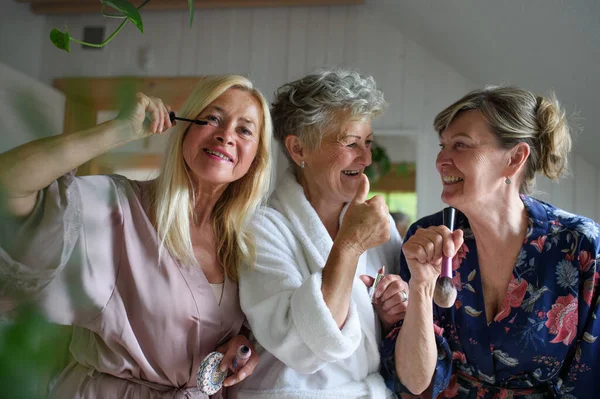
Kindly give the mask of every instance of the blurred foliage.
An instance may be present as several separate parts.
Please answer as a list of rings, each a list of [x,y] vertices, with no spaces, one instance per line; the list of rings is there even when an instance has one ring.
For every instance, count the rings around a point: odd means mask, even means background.
[[[129,0],[100,0],[101,4],[101,13],[106,18],[111,18],[122,19],[123,21],[112,34],[105,39],[102,43],[92,43],[86,42],[76,39],[70,35],[65,25],[65,33],[57,29],[52,29],[50,33],[50,39],[56,48],[70,52],[70,42],[72,41],[86,46],[102,48],[111,41],[124,27],[129,22],[133,23],[143,34],[144,30],[143,23],[139,10],[143,8],[150,0],[144,1],[139,7],[135,7]],[[194,0],[188,0],[188,5],[190,12],[190,27],[192,26],[194,15]],[[106,6],[116,10],[116,14],[105,12]]]
[[[56,370],[56,359],[65,359],[64,347],[56,344],[64,333],[61,326],[48,323],[32,306],[22,306],[14,319],[0,321],[0,387],[0,398],[21,399],[46,398],[48,385],[59,370]]]
[[[396,165],[395,174],[398,176],[407,176],[415,172],[415,166],[416,166],[414,162],[402,162]]]
[[[65,327],[48,323],[32,304],[23,304],[9,314],[0,313],[0,387],[0,399],[41,399],[47,397],[49,384],[60,372],[68,355],[66,343]],[[10,230],[9,226],[13,225],[14,220],[7,217],[6,208],[6,195],[0,189],[0,230]],[[3,274],[7,271],[0,269],[0,296],[4,297],[6,278]],[[2,305],[6,305],[8,300],[2,297]]]
[[[188,0],[188,5],[190,12],[190,27],[192,27],[194,16],[194,0]]]
[[[372,164],[365,169],[365,173],[369,179],[372,185],[374,183],[389,172],[391,167],[391,162],[384,148],[376,144],[374,141],[371,146]]]

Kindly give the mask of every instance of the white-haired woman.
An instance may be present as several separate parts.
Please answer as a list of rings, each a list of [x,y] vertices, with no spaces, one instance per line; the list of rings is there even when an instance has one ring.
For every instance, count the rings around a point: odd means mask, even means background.
[[[151,182],[135,182],[119,176],[75,177],[71,170],[114,147],[170,129],[169,109],[158,99],[138,93],[135,105],[113,120],[84,131],[37,140],[0,155],[0,179],[12,220],[11,228],[5,227],[0,254],[2,312],[13,308],[23,299],[35,300],[52,322],[73,326],[71,352],[74,359],[54,386],[52,398],[204,398],[196,386],[196,372],[205,355],[217,349],[226,354],[224,365],[228,365],[240,344],[251,344],[240,333],[244,317],[239,306],[237,283],[237,264],[253,261],[254,245],[245,228],[248,219],[267,193],[270,173],[271,122],[267,102],[245,77],[233,76],[202,78],[179,112],[182,117],[204,122],[178,124],[171,133],[160,176]],[[246,366],[226,381],[225,386],[234,384],[252,372],[259,358],[255,355]],[[212,397],[226,397],[223,391]]]
[[[590,219],[569,213],[528,196],[532,189],[536,173],[540,172],[552,179],[558,179],[566,168],[571,139],[565,113],[554,98],[538,96],[517,87],[491,87],[471,92],[446,108],[434,119],[441,149],[435,162],[443,184],[442,200],[458,210],[453,233],[443,225],[441,212],[419,220],[409,229],[403,249],[400,275],[409,280],[411,300],[402,326],[390,333],[384,343],[382,353],[385,373],[398,394],[408,392],[441,398],[594,398],[600,389],[600,341],[595,340],[600,335],[598,273],[600,250],[600,226]],[[454,283],[459,293],[455,305],[447,309],[432,305],[432,297],[444,254],[453,258]]]
[[[372,119],[383,111],[385,102],[373,79],[351,71],[334,70],[318,72],[278,88],[272,109],[275,136],[286,152],[291,166],[281,177],[265,211],[259,213],[252,223],[257,241],[257,264],[240,272],[240,300],[257,341],[264,348],[258,368],[239,390],[239,398],[394,398],[379,373],[379,344],[382,332],[401,318],[406,306],[406,285],[396,274],[382,278],[371,302],[365,283],[372,284],[372,278],[384,264],[390,272],[399,260],[401,241],[382,197],[367,198],[369,183],[363,172],[371,162]]]

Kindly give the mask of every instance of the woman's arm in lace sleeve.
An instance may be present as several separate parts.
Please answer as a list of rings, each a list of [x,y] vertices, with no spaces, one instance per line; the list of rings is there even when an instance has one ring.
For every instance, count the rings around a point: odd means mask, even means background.
[[[62,134],[32,141],[0,155],[0,191],[6,198],[6,209],[14,216],[28,216],[35,207],[37,194],[61,176],[111,149],[150,135],[163,132],[172,126],[168,114],[168,108],[158,99],[148,97],[141,93],[137,93],[135,102],[115,119],[98,125],[89,129],[69,134]],[[147,113],[152,118],[150,123],[145,123]]]
[[[61,176],[109,150],[130,141],[131,134],[127,133],[130,129],[126,123],[119,121],[109,121],[86,130],[71,134],[62,134],[36,140],[15,148],[7,152],[0,154],[0,190],[6,201],[5,206],[10,215],[21,217],[27,216],[33,211],[38,193]]]

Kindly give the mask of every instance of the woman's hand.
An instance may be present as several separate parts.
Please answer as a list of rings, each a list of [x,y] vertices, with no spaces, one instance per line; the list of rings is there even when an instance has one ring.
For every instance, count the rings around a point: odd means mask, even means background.
[[[382,277],[373,294],[373,304],[383,324],[385,331],[389,330],[394,324],[403,319],[408,305],[408,292],[409,288],[407,283],[398,275],[392,274]]]
[[[171,108],[163,103],[161,99],[147,96],[138,91],[134,102],[120,112],[116,119],[126,122],[130,125],[134,141],[154,134],[161,134],[176,124],[170,122],[169,113]]]
[[[389,331],[394,324],[403,319],[408,305],[408,294],[409,288],[407,283],[398,275],[393,274],[382,277],[373,293],[372,301],[375,309],[384,327],[384,332]],[[364,282],[367,287],[371,287],[375,279],[368,275],[361,275],[360,279]]]
[[[362,174],[362,179],[358,188],[355,196],[348,207],[336,239],[342,245],[346,248],[360,255],[368,249],[382,244],[388,241],[390,237],[390,233],[389,210],[383,198],[379,196],[375,196],[368,200],[366,198],[370,188],[368,179],[366,175]]]
[[[223,386],[228,387],[236,384],[242,381],[253,372],[259,360],[259,355],[257,354],[254,346],[249,339],[242,335],[237,335],[224,344],[217,348],[216,351],[225,354],[220,364],[220,370],[224,371],[228,369],[233,373],[223,381]],[[241,345],[245,345],[249,347],[251,351],[251,354],[249,359],[245,365],[237,370],[233,369],[232,365],[238,349]]]
[[[408,239],[402,246],[402,250],[406,259],[411,275],[411,285],[425,283],[434,283],[437,279],[441,272],[442,257],[445,256],[452,258],[463,243],[463,234],[462,230],[456,230],[452,233],[446,226],[433,226],[426,229],[418,229],[415,234]]]

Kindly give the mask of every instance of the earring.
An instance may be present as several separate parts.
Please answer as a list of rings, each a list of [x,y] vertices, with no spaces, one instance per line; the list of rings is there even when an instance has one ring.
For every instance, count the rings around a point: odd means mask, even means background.
[[[511,179],[508,177],[506,177],[505,182],[507,185],[511,184]]]
[[[305,167],[305,161],[301,161],[300,167],[303,168]]]

